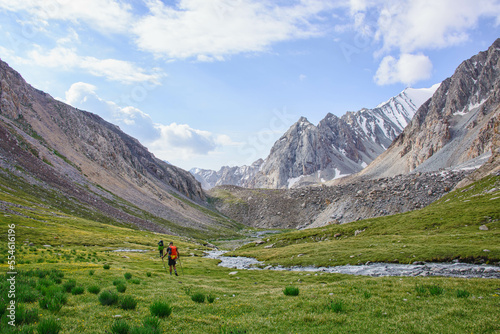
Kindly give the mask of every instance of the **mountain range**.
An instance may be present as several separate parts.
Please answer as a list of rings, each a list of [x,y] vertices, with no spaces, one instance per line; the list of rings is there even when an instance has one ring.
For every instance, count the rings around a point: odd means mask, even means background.
[[[193,171],[206,187],[227,183],[248,187],[282,188],[278,190],[259,190],[236,187],[216,187],[207,194],[192,174],[157,158],[136,140],[96,115],[70,106],[31,86],[14,70],[0,59],[0,191],[11,199],[0,203],[0,209],[7,215],[23,215],[23,210],[32,210],[42,204],[43,210],[81,217],[92,221],[129,226],[139,229],[201,238],[236,235],[243,226],[303,228],[335,223],[346,223],[354,220],[412,210],[427,205],[456,186],[500,170],[500,78],[500,38],[489,49],[463,62],[451,77],[428,89],[407,89],[397,96],[373,108],[347,113],[341,117],[329,114],[315,126],[302,116],[276,143],[265,160],[260,159],[250,166],[224,168],[218,172],[197,170]],[[452,169],[472,169],[482,165],[476,174],[456,172]]]
[[[316,126],[309,122],[305,117],[301,117],[273,146],[267,158],[258,160],[250,166],[234,167],[223,167],[218,171],[195,169],[189,170],[206,190],[219,185],[234,185],[255,188],[288,188],[324,182],[359,172],[384,151],[403,130],[413,117],[418,108],[429,98],[439,86],[439,83],[430,88],[418,89],[408,88],[396,96],[372,109],[364,108],[356,112],[348,112],[340,118],[330,113]]]
[[[346,223],[358,220],[410,211],[426,206],[456,187],[463,187],[472,182],[491,174],[500,176],[500,38],[487,51],[481,52],[460,64],[453,75],[442,82],[429,99],[422,104],[404,129],[380,155],[358,173],[321,183],[294,189],[248,189],[232,186],[217,186],[208,193],[215,198],[216,208],[227,216],[257,227],[270,227],[307,228]],[[316,127],[303,118],[296,124],[275,144],[270,156],[288,146],[294,146],[304,151],[301,155],[310,157],[309,161],[314,161],[322,147],[305,147],[300,144],[288,144],[286,140],[294,141],[299,138],[308,143],[319,143],[314,137],[322,122]],[[281,165],[275,165],[272,182],[267,184],[285,187],[290,180],[285,177],[279,178]],[[377,141],[358,129],[361,138],[370,138],[369,145]],[[262,166],[257,176],[263,174],[264,185],[271,173],[262,173]],[[343,157],[339,161],[356,161],[356,155],[350,155],[349,160]],[[290,162],[287,166],[293,166],[297,159],[289,155]],[[285,167],[280,174],[290,173]],[[362,140],[346,140],[356,144]],[[315,171],[304,168],[306,174]]]
[[[18,187],[29,189],[35,197],[54,198],[52,205],[64,211],[71,210],[102,221],[112,221],[145,229],[174,234],[208,235],[217,234],[228,228],[234,229],[237,224],[229,221],[206,209],[206,196],[200,185],[190,173],[158,159],[136,140],[123,132],[116,126],[91,113],[74,108],[27,84],[21,75],[0,60],[0,176],[4,185],[17,181]]]

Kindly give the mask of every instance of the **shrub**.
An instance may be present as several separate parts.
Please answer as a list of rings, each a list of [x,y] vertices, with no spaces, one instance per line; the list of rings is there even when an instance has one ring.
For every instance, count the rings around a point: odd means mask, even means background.
[[[208,303],[213,303],[215,300],[215,296],[211,295],[208,295],[207,298]]]
[[[94,285],[87,288],[88,292],[94,294],[98,294],[100,292],[100,288],[96,285]]]
[[[110,269],[110,265],[108,264],[104,264],[103,267],[103,269],[108,270]]]
[[[130,327],[126,321],[121,319],[117,320],[116,320],[111,327],[111,332],[117,334],[129,334],[130,332]]]
[[[471,295],[470,294],[468,291],[464,290],[457,290],[456,293],[457,298],[467,298]]]
[[[168,317],[172,312],[172,308],[168,303],[160,301],[155,301],[150,307],[150,309],[151,315],[161,317],[159,318]]]
[[[205,299],[205,295],[202,293],[196,293],[191,296],[192,301],[199,303],[204,303]]]
[[[92,276],[94,275],[95,271],[93,270],[89,270],[89,275]]]
[[[76,286],[78,287],[74,287],[71,291],[72,294],[75,295],[79,295],[84,293],[84,288],[80,286]]]
[[[129,281],[133,284],[138,284],[136,285],[140,284],[140,280],[138,279],[133,279]]]
[[[120,306],[122,309],[127,310],[135,309],[137,305],[137,301],[131,296],[125,296],[121,301]]]
[[[299,287],[287,286],[283,291],[284,294],[288,296],[295,296],[299,295]]]
[[[57,320],[53,318],[48,318],[40,321],[37,327],[37,330],[39,334],[56,334],[60,332],[61,331],[61,327]]]
[[[99,296],[98,298],[100,303],[105,306],[112,305],[118,302],[119,298],[119,297],[116,293],[109,291],[103,291]]]
[[[116,287],[117,291],[121,293],[124,293],[125,292],[127,287],[126,286],[125,284],[118,284]]]
[[[68,280],[67,282],[63,283],[63,288],[64,288],[66,292],[71,292],[71,291],[76,285],[76,281],[72,279],[73,280]]]
[[[366,291],[364,293],[364,298],[367,299],[371,298],[372,296],[372,294],[370,292]]]
[[[124,274],[125,279],[128,280],[132,278],[132,274],[127,272],[127,273]]]
[[[147,277],[151,277],[152,275],[152,273],[150,272],[148,272],[146,273]]]

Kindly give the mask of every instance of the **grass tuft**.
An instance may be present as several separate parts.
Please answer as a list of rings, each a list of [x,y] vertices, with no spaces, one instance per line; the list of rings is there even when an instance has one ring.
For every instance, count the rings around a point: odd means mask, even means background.
[[[209,303],[213,303],[215,301],[216,297],[213,295],[209,294],[207,297],[207,302]]]
[[[298,296],[299,294],[299,288],[297,287],[291,286],[287,286],[283,291],[284,294],[288,296]]]
[[[58,321],[54,318],[50,317],[52,318],[43,319],[38,323],[37,330],[38,334],[58,334],[61,330],[61,326]]]
[[[337,300],[335,301],[331,301],[328,305],[328,309],[336,313],[340,313],[345,311],[344,302],[341,300]]]
[[[118,292],[123,293],[125,292],[127,288],[125,284],[124,284],[121,283],[117,285],[116,288]]]
[[[120,307],[125,310],[132,310],[136,308],[137,304],[137,302],[134,297],[130,296],[125,296],[121,301],[120,303]]]
[[[204,303],[205,299],[205,295],[202,293],[198,293],[200,292],[196,293],[191,296],[191,300],[198,303]]]
[[[169,317],[172,312],[172,308],[167,302],[157,301],[150,306],[150,309],[151,315],[161,317],[159,318]]]
[[[120,320],[115,320],[111,327],[111,332],[115,334],[129,334],[130,332],[130,327],[128,323],[124,320],[122,319],[118,319]]]
[[[76,287],[76,281],[72,279],[73,280],[69,280],[64,283],[63,282],[63,287],[67,293],[71,292],[74,287]]]
[[[119,296],[115,293],[108,290],[106,290],[101,293],[98,298],[101,305],[105,306],[109,306],[117,303],[119,299]]]
[[[101,291],[100,290],[99,286],[95,285],[91,285],[93,286],[89,286],[87,290],[88,290],[88,292],[93,294],[97,294]]]
[[[457,298],[467,298],[471,295],[470,294],[469,292],[465,290],[460,290],[460,289],[456,291],[456,294]]]

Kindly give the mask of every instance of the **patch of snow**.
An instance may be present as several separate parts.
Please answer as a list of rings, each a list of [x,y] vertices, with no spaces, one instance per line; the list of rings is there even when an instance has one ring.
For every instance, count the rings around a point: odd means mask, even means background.
[[[335,178],[334,176],[333,180],[345,177],[346,176],[351,175],[349,174],[340,174],[342,173],[339,169],[335,168]]]
[[[290,178],[287,180],[288,188],[290,188],[296,183],[301,180],[304,176],[305,175],[301,175],[298,177],[294,178]]]

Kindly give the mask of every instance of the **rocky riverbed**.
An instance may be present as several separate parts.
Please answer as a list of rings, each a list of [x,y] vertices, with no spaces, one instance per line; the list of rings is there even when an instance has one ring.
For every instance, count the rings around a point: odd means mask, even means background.
[[[243,257],[236,257],[222,256],[227,251],[210,251],[206,253],[206,257],[220,260],[219,266],[244,270],[267,270],[290,271],[315,272],[326,273],[336,273],[377,277],[382,276],[438,276],[468,278],[493,278],[500,279],[500,267],[488,265],[476,265],[456,262],[452,263],[430,263],[408,264],[376,263],[372,263],[364,265],[349,265],[330,267],[316,267],[308,266],[304,267],[298,266],[291,267],[273,266],[265,266],[264,263],[253,258]]]

